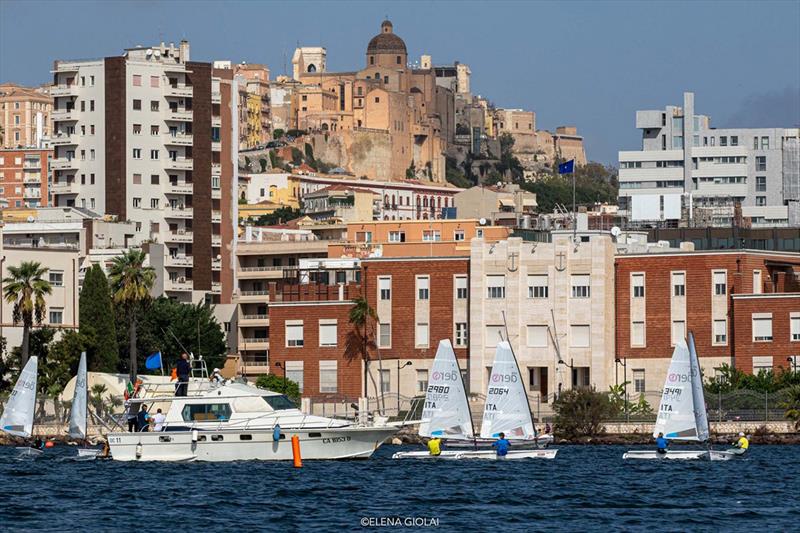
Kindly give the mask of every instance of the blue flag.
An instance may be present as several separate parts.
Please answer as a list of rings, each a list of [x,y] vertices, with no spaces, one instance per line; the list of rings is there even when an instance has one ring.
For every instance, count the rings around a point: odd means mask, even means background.
[[[158,369],[162,368],[161,352],[159,351],[147,357],[145,365],[147,369]]]
[[[559,165],[559,174],[570,174],[574,172],[574,160],[570,160]]]

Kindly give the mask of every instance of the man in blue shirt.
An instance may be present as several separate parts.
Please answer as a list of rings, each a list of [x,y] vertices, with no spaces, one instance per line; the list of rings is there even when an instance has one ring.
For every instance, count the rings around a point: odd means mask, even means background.
[[[140,410],[137,416],[137,431],[142,432],[149,431],[149,422],[150,416],[145,405],[142,405]]]
[[[666,454],[668,450],[668,442],[666,438],[664,438],[663,433],[659,433],[656,439],[657,453],[662,454]]]
[[[499,435],[499,439],[494,443],[492,445],[496,450],[497,457],[505,457],[507,454],[510,447],[510,442],[505,439],[505,435],[501,432]]]

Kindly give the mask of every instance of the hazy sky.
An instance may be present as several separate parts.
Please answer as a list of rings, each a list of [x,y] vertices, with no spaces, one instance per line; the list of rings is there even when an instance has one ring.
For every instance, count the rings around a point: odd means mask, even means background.
[[[696,92],[696,112],[711,115],[713,125],[749,127],[800,127],[800,2],[794,0],[747,2],[485,2],[427,1],[406,2],[166,1],[153,0],[93,2],[0,0],[0,80],[32,85],[49,80],[53,60],[116,56],[126,47],[189,39],[194,60],[226,59],[268,64],[273,77],[291,70],[290,56],[297,44],[326,46],[329,70],[352,70],[363,67],[366,45],[386,15],[393,21],[395,32],[406,41],[411,59],[431,53],[435,64],[451,64],[456,60],[471,66],[473,91],[504,107],[519,107],[536,111],[539,129],[551,129],[564,124],[576,125],[585,138],[589,159],[615,163],[617,149],[637,149],[641,143],[634,122],[636,109],[659,109],[668,104],[681,104],[684,89]]]

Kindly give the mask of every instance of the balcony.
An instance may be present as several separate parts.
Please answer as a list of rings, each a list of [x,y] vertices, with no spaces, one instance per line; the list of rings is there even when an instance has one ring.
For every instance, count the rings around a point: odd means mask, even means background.
[[[212,222],[216,222],[217,223],[221,222],[222,217],[221,215],[221,211],[217,210],[212,210],[211,218]]]
[[[264,338],[257,337],[255,338],[240,338],[238,346],[240,351],[268,350],[269,346],[269,338]]]
[[[165,168],[169,170],[184,170],[189,171],[193,170],[193,160],[188,158],[179,158],[173,159],[169,158],[165,164]]]
[[[213,163],[212,161],[211,168],[211,174],[214,175],[221,175],[221,163]]]
[[[221,103],[221,93],[217,91],[218,92],[212,92],[211,95],[211,103],[213,104],[217,104]]]
[[[221,259],[212,259],[212,271],[220,271],[221,269],[221,263],[222,263]]]
[[[169,110],[167,116],[166,120],[177,121],[182,121],[191,122],[193,119],[193,114],[191,110]]]
[[[49,190],[54,194],[78,194],[77,186],[75,182],[54,182],[50,185]]]
[[[191,219],[193,216],[193,208],[175,207],[167,207],[164,212],[164,217],[170,219],[170,218],[179,219]]]
[[[74,85],[62,85],[52,86],[50,89],[50,94],[52,97],[56,97],[73,96],[77,95],[78,89],[77,85],[73,84]]]
[[[238,301],[243,303],[252,302],[259,302],[257,303],[266,302],[269,300],[269,291],[265,290],[243,290],[238,292]]]
[[[55,159],[51,159],[50,165],[52,170],[59,170],[78,169],[76,160],[68,158],[57,158]]]
[[[221,199],[221,191],[220,189],[212,188],[211,194],[211,198],[214,199]]]
[[[25,159],[23,163],[23,169],[27,171],[28,170],[41,170],[41,159]]]
[[[41,182],[41,174],[37,173],[38,174],[32,175],[26,174],[23,179],[23,183],[26,184],[40,184]]]
[[[53,110],[51,113],[51,119],[54,121],[73,121],[77,120],[77,116],[74,109],[62,109],[60,110]]]
[[[259,267],[241,267],[236,276],[241,279],[273,279],[277,280],[283,278],[285,270],[295,269],[299,268],[296,266],[263,266]]]
[[[40,199],[41,197],[41,191],[37,188],[26,188],[23,194],[23,198],[28,199]]]
[[[221,294],[222,286],[221,282],[218,282],[212,281],[212,285],[211,292],[214,294]]]
[[[221,142],[217,141],[212,141],[211,146],[212,151],[216,152],[220,152],[221,150]]]
[[[211,241],[212,245],[213,246],[217,247],[221,246],[222,240],[220,235],[212,235]]]
[[[174,256],[168,254],[165,258],[165,266],[170,267],[193,267],[193,256],[178,255]]]
[[[58,134],[50,139],[50,145],[54,146],[78,145],[77,139],[73,135],[67,134]]]
[[[189,231],[181,230],[176,231],[178,232],[168,232],[165,238],[165,242],[170,243],[191,243],[193,240],[193,232]]]
[[[179,279],[171,280],[169,279],[165,281],[165,290],[168,291],[181,292],[192,291],[193,287],[192,281],[184,278],[177,278]]]
[[[221,127],[221,117],[217,116],[212,116],[211,122],[211,126],[214,127]]]
[[[269,315],[265,314],[253,314],[251,315],[242,315],[239,321],[239,327],[263,327],[269,325]]]
[[[165,96],[169,97],[186,98],[191,98],[193,95],[193,86],[175,86],[167,85],[165,88]]]
[[[192,146],[193,142],[193,135],[189,134],[174,134],[164,134],[163,141],[165,145],[184,146]]]
[[[167,187],[167,194],[179,194],[181,195],[186,194],[193,194],[193,183],[170,183]]]

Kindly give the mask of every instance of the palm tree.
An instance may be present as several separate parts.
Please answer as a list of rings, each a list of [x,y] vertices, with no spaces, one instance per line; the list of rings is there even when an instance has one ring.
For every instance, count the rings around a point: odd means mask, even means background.
[[[109,272],[109,279],[112,289],[114,302],[121,305],[125,310],[129,323],[130,378],[132,383],[136,382],[137,370],[137,313],[150,299],[150,291],[154,284],[156,275],[154,267],[144,265],[146,255],[143,250],[130,249],[121,256],[114,257]]]
[[[353,300],[354,305],[350,310],[349,317],[349,321],[357,329],[362,329],[360,348],[362,359],[365,365],[364,389],[366,395],[367,389],[367,375],[371,378],[381,401],[381,412],[384,412],[382,384],[380,390],[375,383],[374,378],[369,371],[368,367],[369,361],[369,324],[371,320],[378,322],[378,316],[376,312],[369,304],[366,298],[359,297]],[[382,378],[383,373],[381,351],[377,350],[379,362],[379,374]]]
[[[52,287],[50,283],[41,277],[50,269],[34,261],[24,261],[18,267],[9,266],[8,270],[10,275],[3,279],[3,297],[9,304],[13,304],[12,318],[15,324],[22,322],[23,330],[21,369],[25,366],[29,357],[29,341],[30,331],[34,324],[39,325],[44,319],[46,311],[45,296],[52,294]]]

